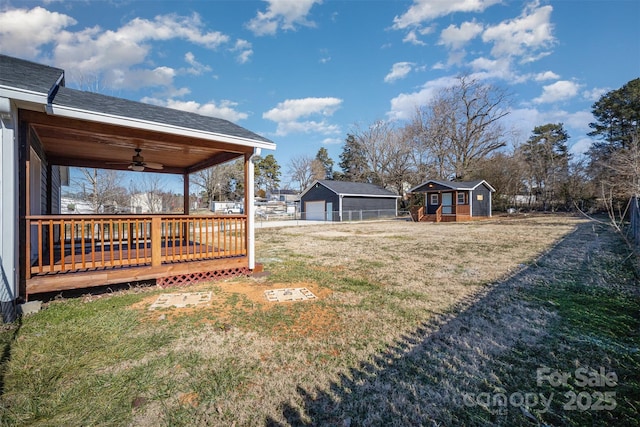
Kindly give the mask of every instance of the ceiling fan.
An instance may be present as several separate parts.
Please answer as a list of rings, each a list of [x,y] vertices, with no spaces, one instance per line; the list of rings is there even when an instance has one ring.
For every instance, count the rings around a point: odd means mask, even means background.
[[[128,169],[135,171],[143,171],[145,168],[159,170],[163,169],[163,165],[159,163],[149,162],[145,162],[144,158],[141,154],[141,148],[135,148],[135,153],[132,157],[132,161],[129,164]],[[121,162],[116,164],[122,164]]]

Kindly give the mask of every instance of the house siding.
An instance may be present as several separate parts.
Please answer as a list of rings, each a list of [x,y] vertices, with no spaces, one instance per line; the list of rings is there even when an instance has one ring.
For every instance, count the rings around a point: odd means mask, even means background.
[[[316,184],[313,188],[308,191],[301,199],[301,205],[300,209],[303,214],[305,211],[305,202],[321,201],[325,201],[325,210],[326,208],[326,202],[333,203],[332,211],[338,211],[339,207],[339,199],[338,195],[324,186],[320,184]]]
[[[396,207],[396,198],[367,198],[366,196],[360,197],[356,197],[344,196],[342,203],[342,212],[350,210],[394,210]]]
[[[485,185],[481,185],[473,191],[472,209],[472,217],[482,217],[491,216],[490,205],[491,192]],[[482,200],[478,200],[478,196],[482,196]]]

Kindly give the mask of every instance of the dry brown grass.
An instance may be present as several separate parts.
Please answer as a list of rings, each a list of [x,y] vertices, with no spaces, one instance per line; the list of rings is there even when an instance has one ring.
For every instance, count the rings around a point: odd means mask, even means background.
[[[122,392],[132,402],[129,414],[103,423],[146,425],[440,425],[485,424],[488,419],[497,424],[517,424],[522,418],[497,419],[476,414],[460,404],[462,393],[499,390],[513,384],[514,371],[509,361],[525,347],[542,353],[549,333],[558,316],[553,308],[522,297],[527,289],[539,283],[552,283],[562,275],[582,268],[596,252],[597,234],[585,220],[567,216],[543,216],[454,224],[435,224],[398,221],[330,224],[260,229],[256,232],[258,262],[263,262],[270,276],[191,286],[184,291],[213,290],[214,297],[209,307],[147,311],[160,291],[152,290],[128,306],[139,323],[132,332],[143,339],[152,333],[167,342],[138,356],[125,357],[94,369],[95,376],[130,385]],[[318,296],[318,300],[290,303],[268,303],[263,291],[283,287],[306,287]],[[91,424],[89,418],[61,418],[73,423]]]
[[[394,412],[393,406],[407,407],[406,399],[416,399],[413,404],[422,415],[412,420],[445,419],[461,389],[468,389],[487,373],[483,368],[495,354],[508,350],[522,337],[532,342],[538,339],[550,314],[520,303],[510,304],[509,297],[494,293],[489,303],[481,304],[464,337],[445,327],[465,307],[472,307],[493,289],[490,285],[513,274],[532,262],[583,221],[575,218],[541,217],[516,220],[502,220],[457,224],[421,224],[405,222],[378,222],[291,227],[257,230],[258,261],[264,261],[271,277],[249,282],[242,280],[212,285],[218,292],[210,310],[217,314],[210,318],[230,326],[222,331],[213,321],[196,333],[186,332],[173,349],[196,353],[207,360],[220,359],[232,354],[239,364],[256,370],[241,388],[232,392],[222,401],[180,407],[191,412],[197,423],[235,423],[239,425],[262,424],[266,418],[272,423],[291,424],[311,422],[323,411],[335,418],[325,418],[321,423],[340,424],[346,419],[359,419],[358,424],[375,424],[383,421],[382,414]],[[419,356],[435,378],[448,373],[451,387],[429,388],[406,377],[402,385],[384,378],[396,359],[404,362]],[[265,302],[262,294],[266,288],[306,286],[320,297],[319,301],[279,305]],[[337,411],[328,411],[323,404],[334,406],[345,399],[344,393],[363,395]],[[420,341],[430,333],[435,338],[426,358]],[[242,295],[251,303],[229,305],[230,294]],[[157,410],[150,408],[150,412],[140,411],[135,421],[157,416]],[[363,374],[368,365],[376,374],[372,380]],[[382,394],[390,398],[368,401],[364,395],[378,396]],[[417,391],[425,395],[409,397]]]

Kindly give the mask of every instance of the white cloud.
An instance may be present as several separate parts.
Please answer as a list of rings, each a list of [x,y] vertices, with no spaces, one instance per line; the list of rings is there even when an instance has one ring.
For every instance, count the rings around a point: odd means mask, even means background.
[[[591,147],[594,141],[590,138],[582,138],[570,145],[569,152],[575,156],[579,157],[585,155]]]
[[[583,93],[583,97],[587,100],[594,102],[598,101],[601,97],[610,91],[610,89],[608,88],[592,88],[594,89],[584,91]]]
[[[315,114],[320,114],[324,116],[330,116],[343,104],[341,99],[331,97],[319,98],[312,98],[294,99],[286,100],[280,103],[274,108],[263,114],[263,118],[277,122],[286,121],[292,121]]]
[[[238,39],[234,45],[230,50],[233,52],[238,52],[237,61],[242,64],[247,63],[250,59],[251,55],[253,55],[252,43],[242,39]]]
[[[502,0],[414,0],[413,4],[403,15],[394,17],[393,29],[404,29],[419,26],[423,23],[430,21],[436,18],[457,12],[482,12],[487,8],[500,2]]]
[[[331,134],[339,132],[339,126],[328,124],[325,120],[317,121],[300,119],[316,116],[328,117],[333,115],[336,110],[341,106],[343,100],[336,98],[326,97],[324,98],[314,98],[292,99],[286,100],[280,103],[274,108],[264,113],[262,117],[278,123],[277,134],[281,136],[291,133],[302,133],[315,132],[325,134]]]
[[[337,134],[341,133],[339,125],[329,124],[326,120],[320,121],[303,121],[279,122],[276,131],[276,135],[281,136],[285,136],[294,133],[314,133],[326,135],[329,134]]]
[[[483,29],[482,25],[475,22],[464,22],[458,27],[452,24],[441,32],[438,44],[443,45],[451,49],[459,50],[467,43],[481,33]]]
[[[556,80],[560,78],[560,76],[555,73],[551,71],[547,71],[545,72],[539,73],[535,75],[534,79],[535,81]]]
[[[411,93],[402,93],[391,100],[391,108],[387,115],[391,120],[409,120],[415,113],[417,107],[427,105],[438,93],[442,89],[450,86],[456,82],[455,77],[444,77],[427,82],[419,91]]]
[[[298,25],[310,27],[316,26],[314,22],[307,20],[307,16],[315,3],[321,4],[322,0],[265,0],[268,4],[266,12],[258,11],[257,16],[247,23],[246,27],[258,36],[275,34],[279,29],[286,30],[295,30]]]
[[[525,8],[521,16],[487,28],[482,37],[483,41],[493,43],[492,53],[495,57],[510,56],[523,56],[525,62],[544,56],[546,52],[540,53],[539,50],[548,48],[556,41],[552,34],[553,25],[549,22],[553,8],[549,6],[538,7],[537,3],[533,3]]]
[[[498,78],[513,83],[517,83],[522,81],[522,78],[516,75],[512,69],[512,64],[509,58],[492,59],[480,57],[470,62],[470,64],[474,72],[474,76],[479,79]]]
[[[403,39],[403,42],[422,46],[426,45],[424,42],[419,39],[416,31],[412,30],[408,32],[407,33]]]
[[[185,55],[185,60],[191,67],[185,71],[189,74],[196,75],[200,75],[205,72],[211,71],[211,68],[198,62],[195,58],[195,55],[191,52],[187,52]]]
[[[412,70],[415,64],[410,62],[399,62],[394,64],[393,65],[391,71],[385,76],[384,81],[387,82],[392,82],[406,77]]]
[[[190,52],[185,55],[185,60],[191,67],[176,70],[170,67],[155,64],[152,57],[154,42],[178,39],[212,50],[231,43],[230,37],[218,31],[207,31],[199,15],[181,16],[174,14],[156,16],[152,19],[135,18],[114,30],[106,30],[97,26],[70,32],[69,28],[78,23],[69,16],[48,11],[40,6],[32,9],[13,9],[0,12],[0,49],[3,53],[50,63],[67,71],[67,83],[82,85],[89,83],[96,87],[107,87],[111,89],[121,89],[160,86],[170,87],[178,73],[200,74],[210,70],[208,66],[198,63]],[[229,50],[239,52],[239,60],[246,63],[252,52],[250,43],[239,39]],[[39,58],[44,47],[51,47],[51,58]]]
[[[248,114],[235,110],[238,104],[232,101],[227,100],[223,100],[217,103],[213,101],[203,104],[193,101],[183,101],[172,99],[163,100],[155,98],[145,97],[142,102],[188,112],[196,113],[201,115],[225,119],[233,122],[237,122],[247,118]]]
[[[584,111],[570,112],[562,110],[556,110],[542,111],[536,108],[522,108],[511,110],[510,114],[506,117],[506,123],[512,128],[516,130],[520,136],[519,142],[522,143],[530,137],[534,128],[548,123],[562,123],[570,138],[568,143],[575,145],[584,139],[589,139],[585,136],[590,130],[589,123],[593,121],[593,117],[591,113]],[[579,138],[577,142],[572,142],[575,137]]]
[[[580,88],[580,85],[574,82],[564,80],[560,80],[552,84],[543,87],[543,92],[541,96],[533,99],[533,102],[538,103],[550,103],[567,100],[576,96]]]
[[[36,59],[40,53],[40,49],[44,46],[55,41],[62,30],[67,27],[75,25],[77,21],[69,16],[55,12],[51,12],[41,7],[36,7],[32,9],[17,9],[0,12],[0,50],[3,54],[18,56],[31,59]]]
[[[323,145],[334,145],[341,144],[345,141],[343,139],[339,138],[324,138],[322,142]]]

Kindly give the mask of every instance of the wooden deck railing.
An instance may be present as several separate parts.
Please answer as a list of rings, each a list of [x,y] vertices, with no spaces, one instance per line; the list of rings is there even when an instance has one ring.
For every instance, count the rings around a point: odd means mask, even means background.
[[[441,205],[437,208],[436,213],[436,222],[441,222],[442,216],[442,205]]]
[[[115,268],[138,265],[159,265],[164,263],[181,262],[247,255],[247,220],[245,215],[223,216],[145,215],[126,216],[114,215],[54,215],[50,216],[26,216],[26,254],[31,266],[27,271],[27,276],[64,272],[83,271],[88,269]]]

